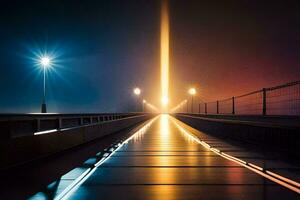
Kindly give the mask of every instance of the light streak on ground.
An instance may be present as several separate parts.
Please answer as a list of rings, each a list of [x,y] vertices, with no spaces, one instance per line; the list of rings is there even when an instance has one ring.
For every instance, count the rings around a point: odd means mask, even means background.
[[[65,189],[53,199],[58,200],[64,200],[68,199],[79,186],[83,183],[96,171],[97,167],[101,166],[105,161],[106,161],[117,151],[125,144],[126,144],[131,140],[138,136],[142,133],[145,133],[146,131],[151,125],[159,116],[156,116],[156,117],[152,119],[148,122],[142,127],[132,135],[124,141],[123,142],[118,144],[118,147],[114,149],[110,149],[111,153],[109,154],[104,154],[102,158],[96,163],[91,167],[89,168],[81,175],[70,184],[70,186]]]
[[[219,149],[214,148],[209,145],[204,141],[200,139],[184,128],[173,118],[172,117],[172,121],[182,133],[186,134],[187,136],[203,146],[209,150],[222,157],[226,159],[234,162],[258,174],[276,183],[293,191],[299,194],[300,194],[300,183],[277,174],[260,167],[254,164],[245,161],[225,153],[220,151]]]
[[[169,99],[169,19],[168,6],[168,2],[167,0],[163,0],[162,2],[161,15],[161,43],[161,52],[160,50],[161,58],[161,97],[162,105],[164,106],[164,110],[167,110],[167,106]]]
[[[175,113],[175,112],[183,107],[187,102],[187,100],[184,100],[180,102],[177,106],[173,107],[170,111],[171,113]]]
[[[158,108],[152,104],[147,102],[145,103],[147,107],[148,107],[154,112],[159,112]]]

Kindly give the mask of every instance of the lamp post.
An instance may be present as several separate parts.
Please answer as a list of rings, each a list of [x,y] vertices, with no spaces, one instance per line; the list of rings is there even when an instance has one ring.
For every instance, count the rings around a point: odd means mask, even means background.
[[[145,112],[145,105],[147,102],[144,98],[143,101],[143,110],[141,111]]]
[[[190,88],[188,92],[191,96],[191,113],[193,113],[193,98],[196,93],[196,89],[194,88]]]
[[[139,100],[139,97],[141,93],[141,92],[140,88],[136,87],[136,89],[135,87],[133,91],[134,95],[136,95],[137,98],[136,103],[136,112],[138,112],[139,108],[138,110],[138,106],[139,102],[138,104]]]
[[[43,96],[41,108],[41,113],[47,113],[46,102],[46,73],[47,67],[48,69],[51,65],[51,59],[49,57],[45,56],[40,59],[40,65],[42,66],[43,70]]]
[[[188,113],[189,108],[188,110],[189,105],[188,107],[188,102],[187,100],[186,107],[186,113]]]

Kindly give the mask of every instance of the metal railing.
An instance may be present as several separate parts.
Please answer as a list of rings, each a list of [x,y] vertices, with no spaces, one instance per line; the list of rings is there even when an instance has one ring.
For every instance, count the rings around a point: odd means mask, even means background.
[[[131,117],[142,115],[142,113],[103,113],[99,114],[0,114],[0,128],[1,132],[0,139],[6,139],[24,136],[28,136],[33,135],[38,132],[53,130],[58,130],[99,123]]]
[[[198,113],[203,114],[216,114],[257,115],[300,115],[300,80],[298,81],[292,82],[274,87],[266,88],[248,93],[243,95],[231,97],[226,99],[209,102],[200,103],[197,108],[199,108]]]

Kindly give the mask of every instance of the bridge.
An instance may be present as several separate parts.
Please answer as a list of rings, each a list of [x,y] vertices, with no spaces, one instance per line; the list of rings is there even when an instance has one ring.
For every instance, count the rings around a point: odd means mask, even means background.
[[[81,2],[52,1],[12,3],[8,2],[0,8],[5,23],[1,23],[0,64],[1,68],[0,81],[0,199],[59,200],[97,199],[110,200],[120,199],[137,200],[159,199],[166,200],[196,200],[200,199],[217,200],[300,200],[300,106],[299,33],[297,6],[286,6],[286,2],[269,4],[253,1],[208,3],[211,1],[151,1],[147,0],[131,1],[105,1]]]
[[[299,118],[295,116],[265,116],[261,117],[256,115],[207,115],[192,113],[172,113],[168,114],[146,113],[108,113],[106,114],[38,114],[16,115],[2,115],[0,124],[2,132],[1,149],[1,175],[2,179],[1,188],[1,199],[197,199],[201,198],[210,199],[283,199],[298,199],[300,194],[299,173],[299,153],[298,149],[299,141]]]
[[[278,86],[260,90],[244,95],[210,103],[200,102],[194,105],[192,100],[184,100],[168,112],[161,112],[148,102],[143,101],[143,109],[138,112],[120,113],[57,114],[53,113],[19,114],[0,114],[1,146],[0,168],[2,180],[0,190],[1,199],[143,199],[273,199],[299,199],[300,190],[299,135],[300,128],[299,105],[299,81]],[[252,95],[256,96],[254,101],[247,98]],[[193,109],[198,106],[199,110]]]

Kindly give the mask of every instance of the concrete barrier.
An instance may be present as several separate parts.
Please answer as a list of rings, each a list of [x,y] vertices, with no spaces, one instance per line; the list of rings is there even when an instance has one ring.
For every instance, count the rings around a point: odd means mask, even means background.
[[[83,125],[91,124],[125,118],[132,116],[138,116],[143,113],[105,113],[73,114],[59,114],[51,113],[43,114],[37,113],[39,114],[0,114],[0,141],[4,140],[8,140],[14,138],[26,136],[33,135],[38,132],[51,130],[82,126]]]
[[[232,139],[254,144],[263,147],[275,149],[279,151],[282,151],[294,153],[300,153],[299,144],[300,146],[300,128],[297,126],[280,126],[280,124],[276,123],[273,126],[269,121],[268,123],[251,121],[245,121],[221,119],[215,119],[211,117],[208,118],[196,116],[180,114],[174,114],[173,116],[185,123],[199,130],[212,135],[219,137]]]
[[[0,150],[1,154],[0,159],[0,168],[6,168],[10,166],[18,164],[32,160],[42,157],[88,142],[102,137],[107,135],[135,125],[139,123],[147,120],[154,116],[150,114],[146,114],[144,115],[140,115],[122,118],[108,121],[104,121],[75,127],[58,129],[53,131],[49,133],[45,132],[46,133],[41,132],[37,135],[29,135],[21,137],[12,138],[8,140],[0,140]]]

